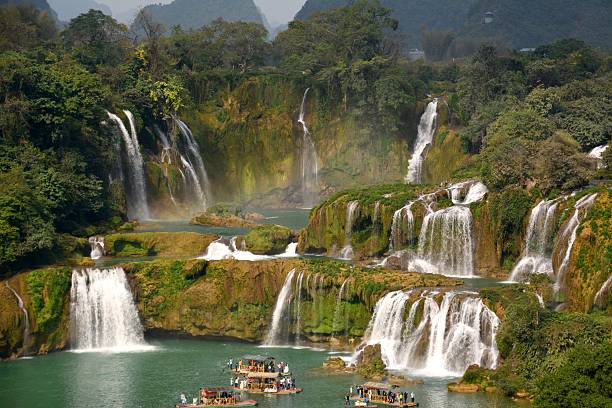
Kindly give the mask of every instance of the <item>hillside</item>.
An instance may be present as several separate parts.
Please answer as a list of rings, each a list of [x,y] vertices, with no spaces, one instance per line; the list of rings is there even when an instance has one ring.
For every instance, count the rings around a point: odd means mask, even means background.
[[[417,47],[422,48],[420,32],[423,27],[432,30],[452,31],[460,38],[456,41],[491,39],[513,48],[534,47],[562,38],[578,38],[596,46],[607,47],[612,43],[612,32],[608,23],[612,18],[612,10],[606,0],[586,0],[579,2],[567,0],[544,0],[536,2],[525,0],[445,0],[434,2],[426,2],[415,0],[380,0],[384,6],[394,10],[393,16],[400,22],[400,31],[405,35],[405,46],[409,48]],[[349,0],[308,0],[295,17],[303,20],[318,11],[348,4]],[[493,12],[493,22],[484,25],[484,16],[486,12]]]
[[[163,23],[169,28],[179,25],[184,29],[190,29],[202,27],[219,18],[222,18],[227,21],[240,21],[253,22],[264,24],[261,14],[252,0],[177,0],[167,5],[151,5],[143,8],[148,12],[157,20]]]
[[[90,10],[91,9],[103,11],[105,15],[111,15],[111,9],[106,5],[97,2],[93,0],[80,0],[77,2],[73,0],[49,0],[49,3],[58,16],[61,21],[68,21],[77,16]]]
[[[0,0],[0,6],[7,5],[31,5],[42,10],[52,11],[52,9],[47,1],[48,0]]]

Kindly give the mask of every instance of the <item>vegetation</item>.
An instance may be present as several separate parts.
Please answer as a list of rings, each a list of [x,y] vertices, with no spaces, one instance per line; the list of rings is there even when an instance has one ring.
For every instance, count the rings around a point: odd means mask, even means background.
[[[262,225],[255,227],[248,232],[244,239],[248,250],[254,253],[272,255],[283,253],[288,244],[292,242],[293,238],[293,233],[289,228],[277,225]]]

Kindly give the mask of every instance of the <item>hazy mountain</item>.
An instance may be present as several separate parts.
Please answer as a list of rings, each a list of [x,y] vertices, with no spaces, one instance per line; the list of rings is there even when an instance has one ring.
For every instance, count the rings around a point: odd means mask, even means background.
[[[406,47],[421,47],[420,34],[421,28],[425,27],[429,30],[450,30],[463,40],[492,38],[514,48],[533,47],[561,38],[571,37],[581,39],[594,45],[608,47],[612,44],[612,9],[610,0],[434,0],[380,0],[384,6],[394,10],[393,15],[400,23],[400,30],[404,34]],[[304,19],[318,11],[350,4],[353,0],[308,0],[295,18]],[[485,15],[488,11],[492,21],[485,25]]]
[[[42,10],[53,11],[47,0],[0,0],[0,6],[5,5],[31,5]]]
[[[108,15],[112,15],[111,9],[105,5],[92,0],[48,0],[51,6],[56,12],[58,14],[58,18],[63,21],[68,21],[75,17],[92,9],[99,10]]]
[[[227,21],[243,21],[265,24],[258,9],[252,0],[176,0],[168,5],[150,5],[145,8],[156,20],[162,22],[169,28],[179,25],[185,29],[197,28],[206,25],[219,18],[222,18]]]

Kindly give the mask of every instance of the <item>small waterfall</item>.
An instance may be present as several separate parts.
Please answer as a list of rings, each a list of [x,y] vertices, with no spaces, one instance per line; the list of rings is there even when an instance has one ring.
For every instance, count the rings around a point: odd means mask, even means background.
[[[352,201],[348,203],[346,211],[345,236],[345,244],[341,252],[341,259],[345,259],[349,260],[353,258],[354,254],[351,241],[352,235],[352,230],[354,222],[355,211],[358,209],[359,203],[358,201]]]
[[[593,148],[588,154],[588,158],[589,157],[596,160],[597,162],[597,169],[601,169],[605,167],[604,163],[603,162],[603,153],[608,149],[608,145],[604,145]]]
[[[237,237],[232,237],[228,244],[227,239],[221,238],[209,244],[204,254],[197,259],[204,259],[210,261],[229,259],[232,259],[244,261],[257,261],[273,259],[273,256],[259,255],[253,254],[253,253],[244,249],[237,249],[236,244]]]
[[[518,282],[525,278],[527,275],[537,273],[545,273],[552,276],[553,271],[551,255],[552,255],[552,243],[554,239],[555,227],[555,215],[558,203],[558,200],[544,200],[539,203],[531,210],[524,249],[522,257],[511,273],[509,281],[514,282]]]
[[[417,137],[414,147],[412,156],[409,162],[407,175],[405,179],[407,183],[413,184],[417,184],[421,182],[422,165],[424,160],[424,153],[426,148],[432,143],[434,134],[436,129],[437,107],[438,100],[437,98],[430,102],[420,120]]]
[[[361,347],[353,358],[353,362],[366,345],[380,344],[383,360],[389,369],[418,371],[426,375],[436,376],[461,375],[469,365],[476,364],[486,368],[496,368],[499,353],[494,339],[500,322],[497,316],[483,304],[482,300],[466,292],[448,292],[443,295],[440,306],[435,299],[441,295],[437,292],[424,292],[411,305],[406,317],[405,310],[414,292],[395,291],[385,295],[377,304]],[[419,309],[422,310],[420,321],[416,321]]]
[[[93,236],[88,239],[91,249],[90,256],[93,261],[99,259],[105,255],[105,242],[104,237],[98,236]]]
[[[594,298],[593,304],[598,306],[603,307],[606,301],[609,297],[612,290],[612,274],[602,285],[596,294]]]
[[[338,327],[340,324],[340,319],[342,303],[346,287],[350,279],[347,276],[343,282],[339,290],[338,296],[336,300],[336,303],[334,312],[334,316],[332,326],[332,333],[337,334],[344,331],[345,328],[343,326],[339,331]]]
[[[74,270],[72,274],[72,284],[70,298],[70,317],[72,341],[72,349],[79,351],[122,351],[141,350],[149,348],[144,341],[143,330],[130,290],[125,273],[122,268],[112,268],[110,269],[88,269],[81,271]]]
[[[296,284],[297,301],[296,310],[295,336],[295,341],[298,345],[300,341],[301,327],[301,311],[302,291],[302,287],[304,275],[305,271],[301,271],[298,277]],[[307,280],[307,286],[308,284],[308,278]]]
[[[8,289],[12,292],[18,302],[18,306],[22,313],[24,318],[24,325],[22,346],[21,353],[22,356],[27,356],[29,351],[29,345],[30,343],[29,339],[30,335],[30,328],[29,315],[27,310],[25,307],[23,300],[19,295],[10,285],[8,281],[6,281],[5,284]]]
[[[458,205],[468,205],[480,201],[488,192],[488,188],[482,182],[476,181],[468,181],[456,184],[449,187],[449,190],[453,204]]]
[[[202,208],[206,208],[211,200],[210,183],[208,176],[200,151],[199,147],[190,129],[183,121],[176,119],[180,132],[183,137],[182,140],[186,147],[185,156],[181,157],[183,166],[189,171],[193,173],[193,185],[196,192],[200,199],[200,204]]]
[[[281,345],[283,341],[288,341],[288,339],[282,339],[281,335],[283,331],[283,324],[282,320],[287,318],[287,312],[290,306],[292,295],[292,281],[295,274],[295,269],[293,269],[288,273],[277,299],[272,318],[271,326],[264,343],[265,346],[270,346]]]
[[[415,202],[409,202],[408,204],[396,211],[393,216],[390,238],[390,252],[400,251],[405,244],[411,244],[414,239],[413,233],[414,231],[414,217],[412,211],[412,206]]]
[[[581,221],[595,201],[598,193],[594,193],[583,197],[576,202],[574,206],[574,213],[561,232],[558,239],[562,242],[568,242],[564,257],[557,272],[554,287],[554,292],[559,293],[562,288],[569,263],[574,243],[577,237],[577,231]]]
[[[297,249],[298,243],[290,243],[286,248],[284,253],[276,256],[276,257],[281,258],[292,258],[299,257],[299,254],[297,254]]]
[[[535,295],[538,301],[538,302],[543,309],[545,309],[546,308],[544,300],[542,295],[541,294],[536,292]]]
[[[437,273],[441,274],[468,277],[473,276],[474,263],[473,259],[474,245],[472,233],[472,215],[469,207],[454,206],[434,212],[428,213],[424,219],[419,238],[418,259],[414,261],[412,266],[415,270],[427,273]]]
[[[301,152],[301,184],[303,205],[307,207],[311,207],[317,202],[319,190],[318,171],[318,158],[314,142],[312,139],[310,132],[305,121],[305,107],[307,98],[310,88],[307,88],[303,96],[298,121],[302,126],[303,130],[303,134]]]
[[[147,199],[146,184],[143,159],[140,150],[135,126],[134,117],[130,111],[124,110],[125,115],[128,119],[130,126],[130,132],[128,132],[121,118],[114,114],[107,112],[109,117],[117,126],[123,139],[128,165],[129,182],[126,188],[128,213],[129,219],[150,219]]]

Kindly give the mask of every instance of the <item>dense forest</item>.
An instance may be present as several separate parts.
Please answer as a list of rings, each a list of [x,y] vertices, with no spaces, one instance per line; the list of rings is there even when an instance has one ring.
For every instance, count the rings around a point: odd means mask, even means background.
[[[373,141],[386,142],[388,136],[412,146],[416,119],[433,96],[445,102],[444,137],[457,137],[459,147],[451,153],[463,158],[454,166],[445,166],[449,180],[480,178],[499,199],[492,210],[498,212],[496,230],[502,238],[521,228],[534,197],[552,198],[612,179],[612,149],[606,149],[600,162],[588,155],[594,148],[608,144],[612,136],[612,55],[594,45],[610,45],[610,29],[603,24],[580,24],[594,30],[587,33],[571,28],[521,37],[516,31],[529,32],[520,25],[549,27],[538,18],[552,19],[555,27],[565,26],[571,10],[563,19],[552,13],[532,12],[520,23],[509,19],[502,30],[489,33],[475,26],[483,10],[491,8],[510,15],[518,2],[477,2],[464,14],[451,12],[459,2],[439,2],[451,21],[425,27],[419,34],[429,60],[409,61],[400,34],[410,22],[405,9],[390,10],[377,1],[359,0],[348,6],[321,11],[308,0],[301,15],[270,43],[265,27],[257,22],[233,21],[185,21],[181,29],[169,6],[153,6],[141,10],[130,28],[93,9],[72,19],[60,30],[49,7],[0,6],[0,276],[7,277],[27,268],[59,262],[72,263],[74,255],[88,251],[87,237],[121,229],[128,222],[125,190],[111,173],[121,158],[116,149],[108,113],[128,109],[134,114],[144,150],[152,157],[160,149],[151,130],[157,124],[177,138],[176,118],[186,116],[232,128],[225,133],[196,134],[202,150],[210,150],[209,157],[234,144],[249,144],[241,126],[231,127],[239,117],[259,124],[268,120],[262,104],[237,100],[232,92],[240,89],[246,99],[262,95],[277,100],[272,115],[279,116],[290,110],[294,115],[305,89],[317,95],[317,115],[324,118],[350,118]],[[572,406],[610,406],[611,347],[605,310],[589,315],[544,311],[533,301],[518,302],[505,311],[513,323],[502,327],[497,339],[504,362],[496,373],[474,369],[466,374],[464,381],[493,382],[508,396],[525,387],[537,395],[534,407],[553,407],[570,397]],[[300,91],[291,108],[283,97],[271,97],[252,84],[262,83],[278,88],[289,83]],[[458,39],[517,38],[508,43],[480,41],[462,49],[463,58],[445,59]],[[603,2],[586,1],[584,17],[606,19],[611,10]],[[501,303],[523,295],[491,291],[487,296]],[[219,158],[212,179],[225,184],[221,174],[231,167]],[[534,50],[518,51],[512,48],[539,44]],[[610,216],[610,207],[598,209],[604,218]],[[500,251],[516,251],[509,241]],[[585,40],[567,38],[545,43],[569,34]],[[602,256],[609,262],[611,248]]]

